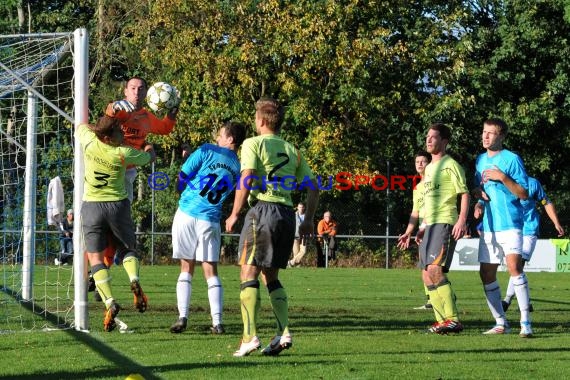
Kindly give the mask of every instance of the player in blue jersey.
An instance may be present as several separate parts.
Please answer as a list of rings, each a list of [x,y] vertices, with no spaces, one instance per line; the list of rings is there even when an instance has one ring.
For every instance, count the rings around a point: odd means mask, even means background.
[[[527,200],[521,201],[524,211],[523,241],[522,250],[522,260],[523,267],[531,258],[535,248],[539,233],[540,215],[537,208],[537,204],[542,205],[558,233],[558,237],[564,236],[564,230],[559,221],[557,213],[554,205],[547,196],[541,184],[536,178],[528,177],[528,192],[529,196]],[[511,301],[515,294],[515,289],[513,281],[511,276],[508,286],[505,297],[502,303],[505,312],[509,308]],[[529,311],[533,312],[532,304],[529,304]]]
[[[496,274],[499,265],[505,261],[514,285],[521,315],[521,337],[531,337],[532,333],[529,309],[529,291],[527,278],[523,271],[522,256],[523,207],[520,201],[528,198],[528,178],[523,162],[519,156],[503,147],[503,142],[507,134],[507,124],[499,119],[489,119],[483,123],[482,144],[486,151],[477,157],[475,178],[478,186],[474,191],[474,196],[480,200],[475,204],[474,216],[477,220],[483,213],[483,229],[480,236],[479,249],[480,274],[489,308],[496,322],[495,326],[483,334],[504,334],[510,331],[502,304],[500,288]]]
[[[173,220],[172,231],[173,259],[180,259],[181,270],[178,279],[176,289],[179,318],[170,328],[171,333],[181,333],[186,329],[192,290],[192,280],[196,261],[201,262],[204,275],[208,285],[208,295],[212,320],[212,334],[221,334],[225,332],[222,322],[223,296],[223,288],[217,273],[217,264],[219,260],[221,240],[221,229],[220,224],[222,203],[233,190],[240,174],[240,164],[237,151],[246,136],[246,127],[240,123],[228,122],[218,131],[217,144],[204,144],[188,157],[181,169],[178,180],[178,190],[181,194],[178,209]]]

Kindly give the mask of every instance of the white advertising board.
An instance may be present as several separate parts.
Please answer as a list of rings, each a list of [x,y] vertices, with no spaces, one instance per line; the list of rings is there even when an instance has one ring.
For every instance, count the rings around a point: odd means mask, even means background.
[[[557,267],[557,248],[549,239],[539,239],[531,259],[525,266],[525,272],[539,272],[543,271],[550,272],[564,271]],[[460,239],[457,243],[451,267],[450,270],[472,270],[479,271],[478,252],[479,239],[475,239]],[[505,262],[500,266],[499,270],[506,270]]]

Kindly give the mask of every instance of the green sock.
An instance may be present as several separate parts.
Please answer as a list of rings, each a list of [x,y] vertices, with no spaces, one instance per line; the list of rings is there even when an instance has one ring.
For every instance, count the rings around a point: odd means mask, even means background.
[[[258,316],[259,307],[258,306],[259,288],[247,287],[242,289],[240,293],[241,309],[242,319],[244,327],[243,334],[243,342],[249,342],[255,336],[257,335],[256,327],[256,323]]]
[[[458,322],[458,312],[455,301],[455,296],[452,288],[450,283],[447,281],[437,286],[437,292],[442,300],[442,303],[445,319],[450,319]]]
[[[273,311],[277,321],[277,335],[285,335],[289,334],[288,319],[288,301],[287,294],[284,288],[280,287],[270,292],[270,297]]]
[[[256,307],[254,316],[255,318],[255,319],[254,323],[256,327],[259,323],[259,317],[261,313],[261,291],[258,291],[257,294],[257,298],[255,307]]]
[[[123,265],[124,269],[128,275],[129,277],[130,282],[137,280],[139,280],[139,272],[140,266],[138,258],[134,256],[129,256],[123,260]]]
[[[437,322],[442,322],[445,320],[444,315],[443,301],[440,296],[437,290],[436,286],[428,286],[429,295],[431,303],[433,307],[434,312]]]
[[[112,278],[108,269],[101,269],[93,274],[93,278],[95,281],[96,287],[98,292],[106,306],[108,308],[113,300],[111,289],[111,280]]]

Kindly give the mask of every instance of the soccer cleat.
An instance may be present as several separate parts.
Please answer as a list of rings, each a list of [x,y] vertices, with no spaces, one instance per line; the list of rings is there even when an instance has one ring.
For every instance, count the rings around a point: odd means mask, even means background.
[[[510,333],[510,328],[507,323],[507,325],[501,325],[497,324],[492,328],[484,332],[483,333],[483,334],[488,335],[497,335],[506,334]]]
[[[440,331],[439,334],[456,333],[463,331],[463,326],[459,321],[455,321],[450,319],[443,322],[440,327]]]
[[[258,338],[257,336],[254,336],[251,341],[246,343],[242,341],[241,340],[239,349],[234,352],[233,356],[236,357],[240,357],[247,356],[253,352],[260,349],[261,347],[261,343]]]
[[[271,356],[275,356],[279,354],[282,350],[289,349],[292,345],[292,339],[291,335],[286,335],[280,336],[276,335],[271,341],[268,346],[262,350],[263,355]]]
[[[100,294],[96,289],[94,292],[94,300],[97,302],[101,302],[102,300],[102,298]]]
[[[533,336],[533,332],[531,327],[531,323],[529,322],[521,322],[521,329],[519,335],[520,337],[525,338],[530,338]]]
[[[120,332],[123,333],[132,332],[132,330],[129,331],[128,325],[124,322],[118,318],[114,318],[115,322],[118,327]]]
[[[146,311],[148,304],[148,299],[146,295],[144,293],[140,284],[138,280],[136,280],[131,282],[131,291],[133,292],[134,296],[134,305],[136,308],[140,313],[144,313]]]
[[[185,317],[181,317],[183,318],[179,318],[170,328],[170,332],[173,333],[181,333],[186,329],[187,325],[187,318]]]
[[[54,263],[56,266],[60,266],[62,264],[60,260],[56,258],[54,259]]]
[[[216,335],[223,334],[225,333],[225,329],[223,325],[222,324],[218,324],[218,325],[213,326],[209,329],[211,329],[211,333]]]
[[[105,312],[105,314],[103,323],[104,327],[104,331],[109,332],[113,331],[116,327],[117,325],[115,319],[115,318],[118,314],[120,310],[120,306],[116,303],[112,302],[110,306]]]
[[[442,328],[443,328],[444,322],[436,322],[425,331],[428,333],[435,333],[439,334]]]
[[[458,321],[456,321],[449,319],[442,322],[435,322],[427,331],[428,333],[432,333],[444,335],[450,333],[460,333],[463,329],[463,325]]]

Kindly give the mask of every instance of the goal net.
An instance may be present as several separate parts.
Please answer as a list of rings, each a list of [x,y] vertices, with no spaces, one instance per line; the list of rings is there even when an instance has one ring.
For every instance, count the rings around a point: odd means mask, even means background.
[[[66,217],[66,210],[77,206],[75,193],[83,185],[75,180],[77,170],[74,136],[74,124],[87,121],[86,81],[87,65],[87,33],[83,28],[72,33],[36,34],[0,36],[0,237],[2,244],[0,255],[0,332],[40,329],[65,328],[76,325],[82,329],[86,329],[86,296],[77,294],[77,281],[83,282],[86,275],[83,255],[74,255],[67,265],[61,265],[60,222]],[[74,252],[82,252],[78,239],[74,239]],[[78,94],[79,80],[84,89]],[[80,285],[80,292],[84,290],[84,285]],[[75,225],[81,220],[76,217]],[[78,312],[82,321],[77,320]]]

